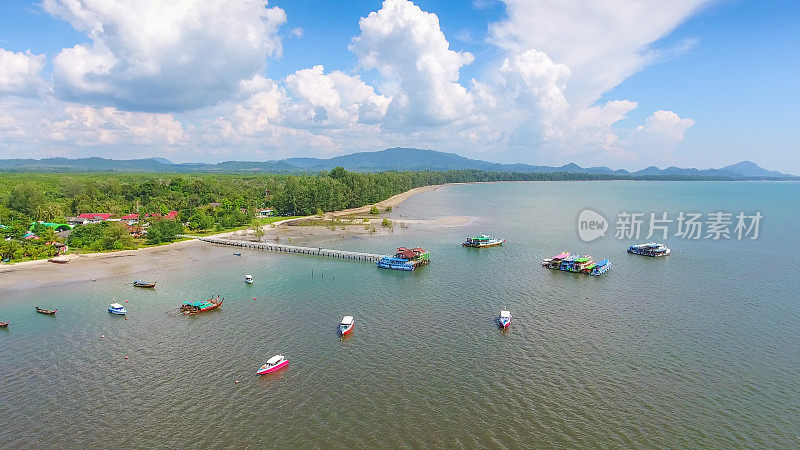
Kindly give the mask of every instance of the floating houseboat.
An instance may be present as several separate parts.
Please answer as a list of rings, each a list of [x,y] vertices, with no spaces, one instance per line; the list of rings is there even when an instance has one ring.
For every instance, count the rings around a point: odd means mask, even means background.
[[[491,237],[485,234],[480,235],[472,238],[469,238],[461,245],[467,247],[482,248],[489,247],[498,246],[502,245],[505,241],[505,239]]]
[[[511,317],[510,311],[504,310],[502,310],[498,318],[498,323],[501,328],[506,329],[510,326],[512,319],[512,315]]]
[[[564,252],[551,258],[542,260],[542,266],[551,269],[577,273],[581,273],[596,276],[601,275],[607,272],[611,266],[610,260],[606,259],[596,262],[590,255],[581,256],[577,253],[572,254],[568,252]]]
[[[219,295],[215,300],[214,298],[210,299],[201,301],[184,301],[181,305],[179,309],[181,313],[188,314],[196,314],[207,311],[215,309],[221,306],[224,300],[219,298]]]
[[[126,315],[126,309],[121,304],[117,303],[113,303],[109,305],[108,311],[109,313],[117,315]]]
[[[646,256],[655,257],[660,257],[669,255],[671,252],[671,250],[663,244],[654,242],[652,243],[638,244],[630,246],[628,250],[628,254],[629,253]]]
[[[354,325],[354,318],[351,316],[344,316],[340,324],[339,329],[340,336],[344,336],[352,332]]]
[[[258,375],[263,375],[271,373],[279,370],[287,366],[288,366],[288,362],[283,355],[275,355],[266,362],[265,364],[261,366],[257,372]]]
[[[394,256],[387,256],[382,258],[377,262],[377,266],[381,268],[410,271],[418,267],[429,264],[430,259],[428,252],[418,247],[411,249],[400,247],[397,250]]]

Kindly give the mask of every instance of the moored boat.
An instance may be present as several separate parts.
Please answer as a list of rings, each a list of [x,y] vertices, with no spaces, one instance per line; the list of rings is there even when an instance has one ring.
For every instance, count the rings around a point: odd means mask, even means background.
[[[502,245],[506,240],[489,236],[485,234],[482,234],[474,238],[469,238],[461,245],[466,247],[481,248],[489,247],[498,246]]]
[[[126,315],[127,312],[125,308],[121,304],[117,303],[111,303],[108,309],[108,312],[117,315]]]
[[[258,369],[257,374],[262,375],[268,374],[279,370],[287,366],[288,366],[288,362],[283,355],[276,355],[271,358],[263,365]]]
[[[511,323],[512,319],[510,312],[506,310],[502,310],[498,318],[498,323],[501,328],[505,329],[509,327]]]
[[[576,273],[581,273],[594,276],[601,275],[607,272],[611,266],[610,260],[606,259],[596,263],[592,257],[588,255],[582,256],[577,253],[563,252],[553,257],[542,260],[542,266],[550,269],[559,270]]]
[[[69,257],[65,255],[57,255],[47,260],[51,262],[59,264],[66,264],[70,262],[70,257]]]
[[[219,295],[217,298],[213,298],[201,301],[184,301],[179,308],[180,312],[192,315],[212,310],[218,308],[222,305],[224,298],[220,299]]]
[[[239,252],[233,252],[233,255],[236,256],[240,256],[243,255]]]
[[[377,261],[377,267],[382,268],[409,271],[413,270],[418,267],[429,264],[430,260],[430,256],[428,252],[419,247],[411,249],[399,247],[394,256],[386,256]]]
[[[0,328],[7,328],[10,324],[10,322],[0,322]]]
[[[663,244],[659,243],[651,242],[653,243],[637,244],[630,246],[627,252],[630,253],[644,256],[657,257],[661,257],[669,255],[671,252],[671,250]]]
[[[147,282],[140,279],[138,279],[133,282],[133,286],[135,287],[146,288],[154,288],[156,284],[156,282]]]
[[[40,308],[38,306],[34,308],[36,308],[36,312],[42,314],[51,315],[55,315],[57,311],[57,309],[51,310]]]
[[[253,276],[248,274],[249,275],[245,275],[245,283],[248,284],[253,284],[254,282]]]
[[[339,329],[340,336],[344,336],[352,332],[354,325],[354,318],[351,316],[344,316],[340,324]]]

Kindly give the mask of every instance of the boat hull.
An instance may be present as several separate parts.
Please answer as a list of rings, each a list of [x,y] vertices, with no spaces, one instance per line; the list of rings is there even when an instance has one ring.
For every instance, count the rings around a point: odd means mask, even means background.
[[[119,310],[118,310],[110,308],[108,310],[109,313],[117,315],[126,315],[127,311],[125,309]]]
[[[511,322],[510,318],[508,321],[501,319],[498,321],[500,328],[506,329],[510,326]]]
[[[346,328],[340,325],[339,331],[341,336],[343,336],[347,335],[351,333],[354,327],[354,323],[352,324],[350,324],[348,328],[347,326]]]
[[[284,368],[288,366],[288,360],[283,362],[282,363],[272,367],[266,367],[266,365],[264,365],[257,371],[257,375],[264,375],[275,372]]]
[[[153,288],[155,287],[155,283],[134,283],[133,285],[134,287],[145,288]]]

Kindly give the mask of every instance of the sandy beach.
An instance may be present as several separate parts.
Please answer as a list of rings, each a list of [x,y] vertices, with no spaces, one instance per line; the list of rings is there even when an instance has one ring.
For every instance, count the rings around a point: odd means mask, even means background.
[[[73,282],[100,280],[107,277],[125,274],[133,274],[159,268],[182,267],[190,262],[220,254],[217,247],[195,240],[186,240],[167,245],[115,252],[80,254],[71,254],[69,264],[58,264],[43,260],[32,261],[0,266],[0,293],[50,286]],[[386,236],[419,231],[462,226],[472,222],[475,218],[463,216],[442,217],[433,219],[392,219],[392,227],[382,226],[385,208],[389,206],[396,207],[415,194],[433,191],[443,185],[432,185],[412,189],[375,204],[383,214],[378,216],[369,215],[370,205],[358,208],[326,213],[324,217],[313,216],[306,218],[286,220],[263,226],[264,235],[259,237],[253,229],[218,234],[214,237],[267,241],[318,246],[339,243],[343,240],[356,236],[379,239]],[[304,225],[303,220],[314,220],[325,225]]]

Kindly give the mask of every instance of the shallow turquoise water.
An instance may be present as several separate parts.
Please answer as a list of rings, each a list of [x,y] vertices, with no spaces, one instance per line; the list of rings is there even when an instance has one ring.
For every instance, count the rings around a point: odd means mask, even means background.
[[[12,321],[12,329],[0,332],[0,446],[127,446],[150,447],[207,446],[457,446],[796,447],[800,445],[800,333],[798,225],[800,221],[800,183],[563,182],[559,183],[507,183],[449,186],[413,197],[392,212],[393,217],[473,216],[475,220],[467,226],[399,234],[387,239],[353,238],[341,243],[342,248],[388,253],[397,245],[419,245],[431,251],[433,264],[411,273],[378,270],[372,264],[245,250],[239,259],[227,248],[208,247],[184,270],[157,271],[10,293],[0,303],[0,319]],[[759,240],[666,240],[674,254],[658,260],[626,254],[628,243],[609,236],[589,243],[580,242],[575,228],[579,210],[589,207],[613,220],[619,211],[762,212]],[[606,276],[593,277],[543,270],[539,261],[566,249],[612,259],[614,266]],[[181,301],[214,294],[227,298],[220,310],[188,318],[169,311]],[[461,248],[464,237],[485,231],[509,239],[504,247],[479,250]],[[276,352],[288,356],[290,367],[275,376],[255,378],[255,369]],[[341,341],[335,332],[339,320],[345,314],[356,316],[353,336]],[[105,313],[111,299],[128,300],[128,321]],[[515,323],[502,334],[492,322],[500,309],[511,309]],[[133,289],[128,283],[137,276],[159,280],[155,291]],[[32,306],[59,306],[56,318],[36,315]],[[243,284],[244,273],[254,274],[255,285]]]

